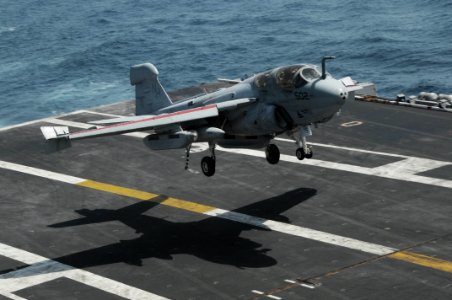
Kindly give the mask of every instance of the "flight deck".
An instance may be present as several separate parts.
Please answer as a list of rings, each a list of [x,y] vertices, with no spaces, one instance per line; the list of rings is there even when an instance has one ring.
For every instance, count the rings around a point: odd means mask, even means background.
[[[262,150],[217,148],[217,167],[215,177],[205,177],[200,170],[200,162],[209,146],[201,144],[193,145],[188,170],[184,170],[185,162],[184,150],[151,151],[142,144],[143,132],[80,141],[68,149],[52,153],[41,134],[40,126],[56,125],[69,126],[72,132],[92,127],[89,121],[134,114],[134,101],[124,102],[77,111],[0,129],[0,225],[0,299],[324,299],[452,299],[452,123],[450,113],[366,102],[347,101],[340,115],[314,129],[308,141],[314,147],[314,158],[299,161],[295,156],[296,144],[284,135],[275,140],[281,151],[281,161],[276,165],[269,165]],[[226,86],[223,81],[179,90],[169,94],[175,101]]]

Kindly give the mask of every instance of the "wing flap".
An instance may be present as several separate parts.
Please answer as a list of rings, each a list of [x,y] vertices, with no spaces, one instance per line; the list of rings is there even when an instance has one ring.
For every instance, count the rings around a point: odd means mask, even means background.
[[[142,116],[134,116],[118,117],[116,118],[99,120],[91,121],[87,122],[90,124],[100,125],[104,125],[113,124],[122,123],[140,120],[152,117],[155,115],[144,115],[146,116],[140,115]]]

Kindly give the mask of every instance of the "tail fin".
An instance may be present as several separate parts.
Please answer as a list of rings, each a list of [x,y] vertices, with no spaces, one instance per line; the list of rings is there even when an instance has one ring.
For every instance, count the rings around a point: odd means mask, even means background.
[[[135,65],[130,68],[130,81],[132,85],[135,85],[136,99],[136,115],[140,115],[151,114],[161,108],[171,105],[172,101],[158,80],[159,73],[156,67],[150,63],[145,63],[143,64]]]

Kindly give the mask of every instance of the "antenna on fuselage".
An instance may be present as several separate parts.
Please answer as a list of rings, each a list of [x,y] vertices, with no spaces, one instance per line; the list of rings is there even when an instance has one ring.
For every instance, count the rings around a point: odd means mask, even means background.
[[[322,77],[320,78],[325,79],[326,77],[326,66],[325,64],[326,60],[331,60],[337,58],[334,56],[324,56],[322,59]]]

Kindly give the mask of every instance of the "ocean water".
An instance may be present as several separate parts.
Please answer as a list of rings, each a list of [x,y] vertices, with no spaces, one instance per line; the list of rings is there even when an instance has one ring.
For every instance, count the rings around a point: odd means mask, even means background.
[[[410,95],[425,90],[452,94],[452,1],[396,0],[365,1],[351,0],[334,1],[256,0],[241,1],[185,0],[166,1],[136,0],[60,1],[56,0],[0,0],[0,127],[61,113],[132,98],[135,93],[128,80],[129,66],[148,61],[159,67],[161,83],[169,90],[214,80],[218,77],[236,78],[282,65],[297,63],[319,63],[322,55],[336,55],[337,59],[329,63],[328,70],[337,78],[349,75],[358,80],[375,82],[381,95],[392,96],[401,92]]]

